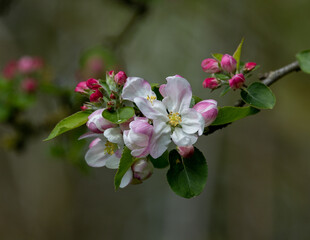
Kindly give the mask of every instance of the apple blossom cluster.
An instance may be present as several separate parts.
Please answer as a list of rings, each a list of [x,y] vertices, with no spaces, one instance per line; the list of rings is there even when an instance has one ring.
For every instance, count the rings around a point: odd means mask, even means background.
[[[42,70],[44,66],[43,60],[39,57],[28,56],[24,56],[20,58],[21,59],[11,61],[7,63],[3,70],[2,74],[4,78],[8,81],[13,81],[18,82],[19,87],[24,93],[28,93],[29,94],[34,93],[37,89],[39,84],[38,83],[40,76]]]
[[[243,65],[240,64],[239,69],[238,67],[237,60],[232,56],[228,54],[215,54],[213,58],[207,58],[202,61],[201,66],[204,72],[211,74],[211,77],[207,78],[203,81],[203,87],[208,88],[213,90],[218,88],[224,85],[228,86],[234,90],[242,88],[244,86],[245,80],[246,75],[248,74],[256,68],[256,63],[252,62],[248,62]]]
[[[165,84],[152,86],[144,79],[137,77],[129,77],[122,71],[115,73],[111,71],[106,74],[106,80],[94,79],[92,78],[77,84],[75,91],[86,96],[89,100],[80,108],[84,111],[90,113],[86,122],[89,132],[81,136],[79,139],[92,138],[85,159],[88,165],[94,167],[106,167],[112,169],[125,170],[121,177],[119,187],[123,188],[131,183],[140,183],[150,177],[153,171],[153,166],[168,150],[172,144],[183,158],[191,158],[195,151],[194,145],[207,127],[216,119],[218,113],[217,102],[211,99],[195,102],[189,82],[184,78],[178,75],[167,77]],[[130,153],[131,160],[127,169],[120,166],[125,163],[126,152]]]

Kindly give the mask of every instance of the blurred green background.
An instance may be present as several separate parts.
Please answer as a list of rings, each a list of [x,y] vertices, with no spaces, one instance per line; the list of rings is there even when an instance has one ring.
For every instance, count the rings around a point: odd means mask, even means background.
[[[105,168],[91,169],[88,176],[72,165],[68,159],[56,160],[48,155],[52,142],[42,142],[48,132],[29,139],[27,147],[21,154],[0,148],[0,240],[85,239],[91,240],[108,239],[186,240],[191,239],[233,240],[260,239],[310,239],[310,149],[309,145],[310,129],[309,93],[310,85],[310,76],[302,73],[293,73],[271,86],[278,100],[275,109],[238,121],[226,129],[200,139],[197,145],[205,154],[209,167],[209,176],[205,190],[200,196],[190,200],[180,198],[171,191],[165,179],[166,170],[156,170],[151,178],[141,185],[131,186],[115,193],[113,187],[113,171]],[[216,91],[212,93],[202,87],[202,81],[208,76],[200,68],[201,60],[215,52],[232,53],[243,36],[245,40],[242,60],[256,62],[262,66],[257,72],[267,72],[294,61],[296,52],[310,47],[310,2],[306,0],[203,1],[177,0],[88,0],[0,0],[0,67],[10,60],[25,55],[41,55],[54,69],[55,82],[60,86],[70,87],[73,91],[77,81],[75,76],[81,55],[92,46],[104,46],[114,53],[119,63],[129,76],[140,76],[151,82],[164,83],[166,77],[177,73],[189,80],[195,94],[203,98],[216,98],[221,106],[233,104],[238,98],[238,94],[228,94],[220,99]],[[28,113],[34,120],[58,107],[53,99],[44,99],[47,105],[33,106]],[[0,125],[0,132],[10,134],[10,130]]]

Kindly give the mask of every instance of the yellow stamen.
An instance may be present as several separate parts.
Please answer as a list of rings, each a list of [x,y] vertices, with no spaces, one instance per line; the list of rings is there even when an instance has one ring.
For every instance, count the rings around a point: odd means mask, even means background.
[[[110,155],[112,155],[116,152],[114,151],[117,150],[118,146],[117,148],[117,144],[107,141],[105,144],[106,148],[105,147],[104,152]]]
[[[175,112],[177,113],[172,113],[171,111],[168,115],[169,121],[168,123],[172,126],[175,127],[182,122],[182,119],[179,113]]]
[[[153,103],[153,101],[156,100],[156,96],[151,96],[147,95],[147,100],[151,102],[152,105]]]

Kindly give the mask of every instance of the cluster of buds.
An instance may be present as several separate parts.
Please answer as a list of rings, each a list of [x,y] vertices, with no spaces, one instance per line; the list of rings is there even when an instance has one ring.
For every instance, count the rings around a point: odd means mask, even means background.
[[[113,70],[109,72],[107,72],[105,80],[91,78],[86,81],[80,81],[77,85],[74,91],[87,96],[90,102],[85,104],[81,108],[82,110],[93,109],[97,109],[103,107],[112,110],[120,104],[120,95],[123,86],[126,82],[127,77],[124,71],[119,71],[116,75]]]
[[[231,89],[235,90],[243,87],[245,80],[245,75],[249,73],[255,69],[257,63],[249,62],[242,66],[237,69],[237,60],[232,56],[228,54],[223,55],[219,54],[220,57],[203,59],[201,66],[204,72],[211,74],[211,77],[207,78],[203,82],[203,87],[208,88],[213,90],[218,88],[224,85],[229,85]]]
[[[38,86],[38,81],[41,77],[42,71],[44,67],[44,64],[42,59],[38,57],[24,56],[19,59],[11,61],[6,64],[2,72],[4,78],[9,81],[17,83],[18,82],[19,87],[23,92],[28,94],[33,93],[37,90]]]

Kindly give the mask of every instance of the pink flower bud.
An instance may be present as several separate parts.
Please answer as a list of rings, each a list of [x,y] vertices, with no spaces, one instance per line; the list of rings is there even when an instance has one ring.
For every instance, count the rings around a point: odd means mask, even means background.
[[[87,126],[92,132],[97,133],[101,133],[105,130],[109,128],[116,127],[116,125],[112,123],[104,118],[103,119],[102,112],[106,109],[99,109],[94,112],[88,117],[88,121],[86,124]]]
[[[83,111],[84,111],[88,109],[88,107],[84,105],[79,108]]]
[[[139,160],[135,162],[132,166],[133,176],[136,180],[143,181],[147,179],[152,175],[153,171],[153,166],[151,162],[146,159],[139,159]]]
[[[127,75],[124,73],[126,72],[120,71],[115,75],[114,79],[115,81],[118,85],[124,85],[126,83]]]
[[[200,102],[193,106],[194,109],[202,115],[205,121],[205,126],[209,126],[216,118],[218,113],[217,104],[218,103],[214,100],[210,99],[208,100],[204,100]]]
[[[94,75],[98,75],[98,74],[102,73],[103,69],[103,66],[104,64],[102,59],[96,56],[92,56],[88,61],[87,64],[90,70]]]
[[[24,92],[28,93],[32,93],[36,91],[37,87],[38,87],[37,82],[35,79],[31,78],[28,78],[24,79],[21,83],[21,87]]]
[[[246,63],[244,67],[244,71],[249,72],[253,70],[256,66],[257,64],[253,62],[249,62],[247,63]]]
[[[96,90],[97,89],[101,87],[99,84],[99,81],[95,79],[91,78],[92,79],[88,79],[86,82],[87,87],[90,89]]]
[[[203,87],[206,88],[215,89],[219,87],[220,86],[219,81],[215,78],[206,78],[203,82]]]
[[[17,62],[15,61],[11,61],[9,62],[8,62],[5,66],[3,70],[3,76],[8,79],[12,79],[16,73],[17,67]]]
[[[217,73],[221,71],[220,67],[219,69],[219,65],[218,63],[215,59],[209,58],[202,60],[201,66],[204,72],[209,73]]]
[[[238,89],[242,87],[245,81],[244,75],[242,74],[235,74],[237,75],[233,76],[233,78],[229,80],[229,84],[232,89],[234,90]]]
[[[39,70],[43,65],[43,60],[37,57],[23,56],[25,57],[20,58],[20,59],[18,62],[18,69],[21,73],[25,73],[25,74],[29,73],[33,71]]]
[[[91,102],[98,102],[99,100],[99,99],[103,97],[103,95],[97,88],[94,93],[91,94],[89,99],[90,99]]]
[[[184,158],[191,158],[189,157],[193,156],[194,152],[194,148],[192,145],[190,146],[177,147],[177,149],[180,155]]]
[[[235,72],[236,68],[237,61],[230,55],[226,54],[222,57],[221,64],[221,66],[224,71],[231,73]]]
[[[84,91],[88,89],[86,82],[87,81],[81,81],[83,82],[79,82],[77,85],[75,89],[75,92],[82,93],[86,93],[86,91]]]

